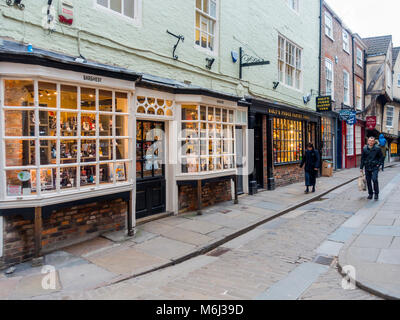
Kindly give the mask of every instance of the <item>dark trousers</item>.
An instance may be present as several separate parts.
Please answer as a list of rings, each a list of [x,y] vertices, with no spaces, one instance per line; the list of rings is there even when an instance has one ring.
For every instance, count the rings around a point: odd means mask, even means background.
[[[368,188],[368,191],[369,195],[373,195],[375,193],[377,196],[379,193],[379,189],[378,174],[379,170],[377,167],[376,169],[370,170],[365,170],[366,179]],[[373,182],[373,186],[372,188],[372,184]]]
[[[305,183],[307,187],[311,186],[315,187],[316,183],[316,171],[311,172],[307,171],[305,171]]]

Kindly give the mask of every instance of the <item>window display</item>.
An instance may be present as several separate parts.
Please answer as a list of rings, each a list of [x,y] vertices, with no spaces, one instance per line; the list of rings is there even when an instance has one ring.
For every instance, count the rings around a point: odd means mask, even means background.
[[[333,159],[333,149],[334,133],[333,118],[323,117],[321,119],[322,144],[322,159]]]
[[[11,197],[33,195],[60,191],[66,189],[78,189],[84,186],[96,186],[128,181],[130,159],[129,154],[131,139],[128,129],[130,116],[128,94],[124,92],[75,86],[47,81],[6,79],[2,82],[4,86],[4,103],[1,107],[4,123],[3,152],[7,155],[5,165],[6,177],[5,186],[6,194]],[[40,188],[36,187],[40,182]]]
[[[292,120],[280,118],[274,118],[273,139],[274,156],[274,160],[275,164],[280,164],[298,162],[302,160],[303,146],[303,122],[299,121]]]
[[[182,105],[181,111],[182,117],[180,140],[181,169],[183,174],[188,174],[202,172],[211,172],[227,170],[235,168],[234,141],[234,111],[226,108],[221,108],[193,105]]]

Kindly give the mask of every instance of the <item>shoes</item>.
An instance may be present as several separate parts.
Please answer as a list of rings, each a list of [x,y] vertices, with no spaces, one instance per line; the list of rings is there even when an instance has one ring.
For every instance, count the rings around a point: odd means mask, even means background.
[[[307,194],[309,193],[309,189],[307,188],[304,193]]]
[[[369,195],[367,199],[370,200],[373,198],[373,195]]]
[[[312,188],[312,193],[315,193],[316,189],[315,191],[315,187]]]
[[[377,194],[376,193],[374,199],[377,200],[379,200],[379,195]]]

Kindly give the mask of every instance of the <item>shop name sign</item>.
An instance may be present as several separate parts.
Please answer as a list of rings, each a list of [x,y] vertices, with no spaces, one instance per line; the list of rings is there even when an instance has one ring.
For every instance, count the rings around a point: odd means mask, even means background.
[[[309,120],[310,118],[309,116],[302,114],[295,113],[288,111],[281,110],[272,108],[269,108],[268,112],[275,115],[280,116],[291,118],[293,118]]]
[[[90,75],[83,75],[83,79],[86,81],[90,81],[100,83],[102,82],[102,78],[100,77],[98,77]]]
[[[339,114],[341,120],[344,121],[349,125],[353,125],[357,122],[356,117],[356,111],[348,110],[341,110]]]
[[[327,112],[332,111],[332,101],[331,96],[321,96],[316,98],[316,104],[317,112]]]
[[[368,130],[372,130],[375,129],[377,123],[377,119],[376,116],[367,116],[366,119],[366,126]]]

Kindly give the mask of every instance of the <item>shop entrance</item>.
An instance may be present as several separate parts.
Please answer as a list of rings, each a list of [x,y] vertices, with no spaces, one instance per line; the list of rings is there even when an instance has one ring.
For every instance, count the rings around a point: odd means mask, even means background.
[[[236,158],[238,174],[237,179],[237,190],[238,194],[242,194],[244,193],[243,184],[243,177],[244,171],[243,173],[244,165],[244,132],[243,127],[237,125],[236,130]]]
[[[165,169],[165,128],[163,122],[147,121],[138,120],[136,123],[136,177],[137,181],[136,194],[136,217],[137,219],[164,212],[166,209],[166,192]]]
[[[318,146],[316,144],[316,123],[312,122],[311,122],[309,123],[308,124],[308,132],[307,143],[312,143],[316,149]]]

